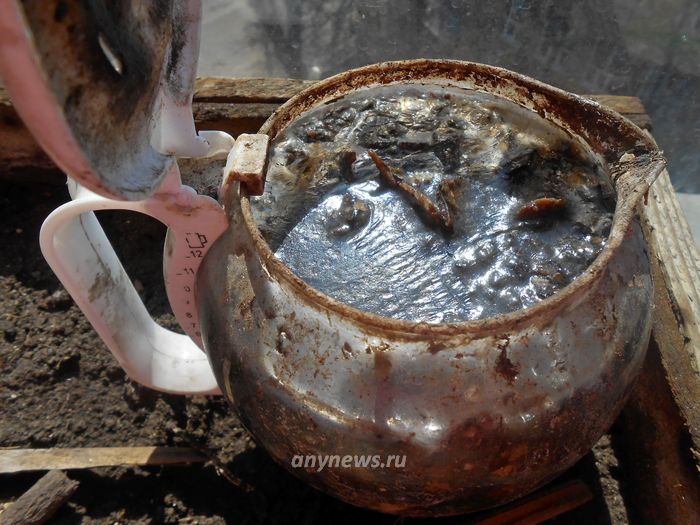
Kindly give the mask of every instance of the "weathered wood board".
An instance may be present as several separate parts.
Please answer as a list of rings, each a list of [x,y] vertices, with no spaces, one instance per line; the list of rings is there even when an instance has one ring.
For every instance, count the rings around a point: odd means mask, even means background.
[[[241,133],[255,133],[264,122],[284,101],[315,82],[311,81],[273,78],[226,78],[204,77],[197,79],[194,93],[193,112],[198,129],[225,131],[235,136]],[[56,167],[36,143],[17,115],[6,91],[0,87],[0,180],[21,176],[36,180],[51,180],[52,172],[59,173]],[[650,122],[639,99],[634,97],[602,95],[587,96],[621,113],[641,127],[649,127]]]
[[[55,513],[75,492],[78,488],[79,482],[69,479],[62,471],[54,470],[46,474],[26,492],[0,514],[0,525],[40,525],[47,522]]]
[[[185,447],[164,447],[142,446],[140,447],[107,447],[85,448],[11,449],[0,449],[0,474],[40,470],[48,470],[59,469],[64,470],[103,467],[146,465],[170,465],[200,463],[207,461],[206,456],[196,450]]]

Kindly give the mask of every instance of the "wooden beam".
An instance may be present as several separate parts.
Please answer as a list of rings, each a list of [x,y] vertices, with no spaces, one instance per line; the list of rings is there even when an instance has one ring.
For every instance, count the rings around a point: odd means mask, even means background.
[[[678,404],[669,387],[667,373],[662,361],[660,347],[653,337],[644,368],[619,419],[619,425],[623,431],[615,443],[620,469],[624,474],[623,496],[630,513],[630,519],[635,523],[652,525],[663,524],[690,524],[700,517],[700,487],[699,476],[686,423],[678,408]]]
[[[197,128],[204,130],[221,130],[236,136],[242,133],[255,133],[270,115],[284,102],[304,89],[314,84],[314,81],[279,78],[237,78],[201,77],[196,80],[193,104],[193,112]],[[62,174],[35,141],[18,116],[4,88],[0,88],[0,180],[20,180],[34,182],[63,184]],[[619,112],[639,126],[649,130],[650,122],[639,99],[634,97],[606,95],[583,95]]]
[[[655,297],[654,338],[658,344],[661,362],[670,388],[693,444],[693,453],[700,470],[700,255],[687,221],[671,183],[668,172],[664,171],[653,185],[650,191],[647,205],[643,207],[642,212],[645,234],[651,255]]]
[[[314,84],[315,81],[280,78],[261,78],[199,77],[195,81],[194,100],[200,102],[241,103],[274,103],[281,104],[304,89]]]
[[[40,525],[48,521],[55,513],[74,493],[78,488],[80,482],[69,479],[62,471],[55,470],[48,473],[41,478],[26,492],[0,514],[0,524],[5,525]]]
[[[664,171],[653,185],[649,193],[648,204],[639,208],[651,261],[654,290],[653,334],[644,369],[620,417],[620,424],[624,431],[620,439],[621,467],[626,473],[628,499],[639,523],[693,523],[700,515],[700,329],[700,256],[670,180],[668,172]]]
[[[561,484],[548,487],[491,512],[467,522],[470,525],[536,525],[552,519],[584,504],[591,500],[593,496],[587,485],[580,480],[575,480]]]
[[[192,448],[182,447],[108,447],[104,448],[62,448],[40,449],[0,449],[0,474],[27,471],[48,470],[59,469],[63,470],[102,467],[146,465],[168,465],[198,463],[207,462],[207,457]]]
[[[655,288],[655,310],[654,328],[655,338],[662,349],[661,358],[668,375],[671,388],[694,439],[696,451],[700,451],[700,256],[687,222],[671,184],[668,173],[664,171],[651,189],[648,204],[644,211],[648,242],[650,246],[656,280],[660,285]]]
[[[195,103],[221,103],[225,104],[246,103],[280,104],[307,88],[313,85],[316,81],[281,78],[252,78],[198,77],[195,84],[194,99]],[[638,126],[646,129],[650,128],[651,122],[642,103],[637,97],[602,94],[584,94],[583,96],[599,103],[624,115]],[[272,112],[263,115],[266,119]]]
[[[44,152],[24,125],[12,104],[4,88],[0,88],[0,177],[5,173],[14,173],[16,178],[22,175],[25,170],[58,171],[55,165]]]

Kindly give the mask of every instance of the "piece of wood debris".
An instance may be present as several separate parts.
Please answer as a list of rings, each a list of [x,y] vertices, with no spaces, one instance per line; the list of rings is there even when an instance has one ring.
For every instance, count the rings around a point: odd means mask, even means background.
[[[554,487],[541,490],[530,496],[525,497],[494,511],[490,516],[477,518],[473,521],[466,522],[472,525],[537,525],[578,507],[591,500],[593,496],[587,485],[583,481],[577,479]]]
[[[60,469],[64,470],[103,467],[146,465],[170,465],[207,462],[207,457],[194,449],[186,447],[100,447],[96,448],[62,448],[40,449],[10,449],[0,450],[0,474],[17,472]]]
[[[368,154],[378,169],[382,180],[389,186],[397,189],[405,193],[412,203],[423,211],[425,216],[433,223],[439,226],[445,231],[449,233],[453,231],[454,226],[452,218],[449,213],[443,212],[424,194],[395,175],[392,171],[377,154],[376,152],[369,150]]]
[[[536,199],[525,204],[517,212],[516,217],[521,220],[532,220],[550,217],[561,214],[566,208],[566,200],[562,198],[557,198],[546,197]]]
[[[79,482],[68,478],[61,470],[53,470],[42,477],[26,492],[0,514],[0,525],[39,525],[48,521],[56,512],[75,492],[79,486]]]

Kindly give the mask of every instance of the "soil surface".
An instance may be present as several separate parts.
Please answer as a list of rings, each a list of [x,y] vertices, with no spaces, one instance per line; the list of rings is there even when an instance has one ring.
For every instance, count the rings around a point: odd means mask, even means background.
[[[68,472],[70,477],[80,481],[79,489],[53,519],[52,523],[68,524],[163,523],[239,524],[254,523],[409,523],[416,520],[405,520],[356,508],[322,494],[294,478],[274,462],[252,440],[223,399],[167,395],[148,390],[128,379],[43,260],[37,243],[42,219],[69,196],[64,186],[18,185],[0,182],[0,424],[0,447],[40,448],[151,445],[194,446],[212,455],[227,470],[227,477],[212,462],[186,467],[101,468]],[[176,327],[165,297],[162,274],[162,246],[164,227],[155,221],[132,213],[101,213],[99,216],[152,315],[165,327]],[[615,428],[563,478],[581,478],[594,492],[593,501],[556,519],[553,523],[576,524],[627,524],[628,514],[623,498],[625,483],[613,446]],[[27,490],[43,473],[0,474],[0,511]],[[435,521],[458,524],[470,522],[472,518],[459,517]],[[229,480],[240,480],[238,487]]]

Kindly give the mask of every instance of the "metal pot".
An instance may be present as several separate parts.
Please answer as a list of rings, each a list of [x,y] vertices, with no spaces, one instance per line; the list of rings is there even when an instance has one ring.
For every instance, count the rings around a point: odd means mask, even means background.
[[[581,458],[615,419],[642,364],[650,335],[652,286],[646,248],[635,210],[664,163],[650,138],[624,118],[587,100],[503,69],[467,62],[420,60],[378,64],[339,74],[309,88],[283,105],[260,129],[272,139],[304,111],[361,87],[407,81],[446,84],[493,93],[541,114],[587,146],[604,164],[618,196],[613,225],[606,247],[583,275],[557,294],[529,308],[483,320],[446,324],[416,323],[385,318],[343,305],[308,286],[274,256],[255,225],[246,191],[233,187],[225,201],[231,224],[206,257],[197,280],[197,295],[203,339],[219,385],[257,441],[281,464],[312,485],[350,503],[390,513],[418,516],[455,514],[494,506],[520,497],[557,476]],[[358,456],[405,457],[404,468],[294,467],[295,456]]]

